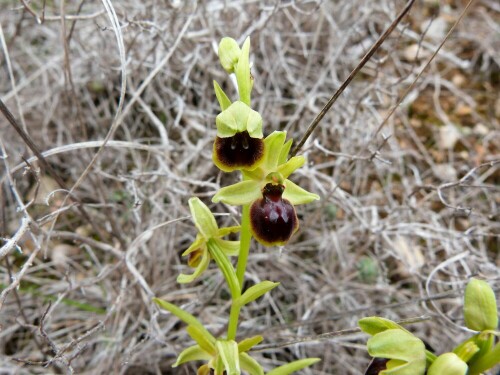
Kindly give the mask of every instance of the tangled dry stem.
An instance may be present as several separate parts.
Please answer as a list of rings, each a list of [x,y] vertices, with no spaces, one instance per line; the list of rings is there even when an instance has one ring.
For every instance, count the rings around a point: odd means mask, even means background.
[[[286,130],[296,140],[404,5],[397,1],[303,1],[273,2],[212,0],[203,2],[67,1],[2,1],[0,12],[1,65],[0,94],[3,101],[68,188],[63,190],[39,163],[8,122],[0,119],[1,149],[1,246],[0,373],[169,374],[176,355],[190,342],[182,324],[150,303],[153,295],[175,303],[197,315],[215,333],[224,333],[229,304],[220,272],[212,267],[201,282],[181,287],[174,280],[186,266],[180,255],[196,234],[188,216],[187,198],[199,195],[206,203],[220,186],[233,182],[236,176],[222,174],[212,165],[211,150],[217,106],[212,87],[213,78],[234,94],[234,84],[225,78],[214,51],[221,37],[252,38],[254,88],[253,105],[265,118],[265,131]],[[299,207],[301,231],[282,252],[254,245],[249,261],[248,281],[279,280],[282,286],[243,311],[241,337],[265,332],[267,349],[253,353],[266,369],[306,355],[323,358],[308,374],[361,374],[368,361],[364,335],[349,330],[350,335],[324,334],[353,328],[360,317],[377,314],[398,320],[424,315],[431,318],[411,327],[438,351],[451,350],[451,343],[466,334],[461,315],[461,291],[469,276],[479,274],[498,288],[500,253],[499,187],[500,171],[499,30],[500,10],[495,0],[477,0],[426,70],[422,69],[466,6],[465,2],[448,0],[437,6],[431,1],[419,2],[351,83],[302,149],[309,163],[294,177],[304,188],[322,195],[320,203]],[[222,225],[234,225],[238,210],[211,204]],[[191,374],[194,368],[187,365],[175,373]],[[89,213],[90,224],[78,209]]]

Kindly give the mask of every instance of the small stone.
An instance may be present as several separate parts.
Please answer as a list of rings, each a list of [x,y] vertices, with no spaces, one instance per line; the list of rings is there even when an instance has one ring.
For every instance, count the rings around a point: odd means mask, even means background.
[[[438,141],[440,148],[448,149],[452,149],[456,145],[457,141],[462,137],[457,127],[452,124],[449,124],[444,126],[439,129],[439,139]]]

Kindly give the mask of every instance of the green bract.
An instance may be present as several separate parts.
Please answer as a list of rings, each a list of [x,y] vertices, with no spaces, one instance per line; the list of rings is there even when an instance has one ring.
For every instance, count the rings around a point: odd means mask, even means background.
[[[213,215],[206,205],[197,197],[189,199],[190,210],[194,222],[199,232],[195,240],[182,255],[185,256],[191,256],[187,263],[191,266],[196,267],[194,273],[190,275],[180,274],[176,280],[180,283],[187,283],[191,282],[199,276],[208,266],[211,258],[209,250],[209,246],[217,245],[226,255],[233,256],[238,255],[240,245],[239,241],[233,241],[223,240],[222,237],[240,230],[240,226],[222,228],[218,228],[217,224]]]
[[[265,146],[264,159],[258,167],[251,171],[246,170],[242,171],[244,177],[244,181],[222,188],[216,193],[212,199],[213,203],[222,202],[233,205],[244,205],[249,204],[262,197],[262,189],[269,183],[273,183],[282,184],[285,189],[282,197],[294,205],[309,203],[320,198],[318,195],[306,191],[287,179],[289,175],[304,164],[305,160],[303,156],[295,156],[286,161],[291,145],[291,141],[285,143],[286,136],[286,132],[276,131],[265,138],[264,142]]]
[[[496,330],[498,326],[498,320],[497,305],[495,295],[490,285],[486,282],[478,279],[472,278],[467,285],[464,298],[464,313],[465,323],[468,328],[476,331],[491,330]]]
[[[468,368],[467,364],[454,353],[444,353],[437,358],[432,364],[429,368],[427,374],[430,375],[466,375]]]

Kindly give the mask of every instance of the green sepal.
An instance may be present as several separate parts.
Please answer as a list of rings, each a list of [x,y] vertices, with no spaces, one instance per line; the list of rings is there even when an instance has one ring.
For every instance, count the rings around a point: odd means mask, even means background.
[[[192,217],[196,227],[205,239],[216,236],[218,228],[217,224],[213,215],[209,208],[197,197],[192,197],[188,201]]]
[[[241,54],[241,50],[237,43],[234,39],[227,37],[223,37],[220,42],[218,49],[218,54],[220,62],[223,68],[229,73],[233,73],[235,66],[238,62]]]
[[[250,39],[251,38],[247,37],[242,47],[241,52],[237,65],[235,69],[235,73],[237,81],[240,100],[249,106],[251,105],[251,91],[253,86],[250,71],[249,55],[250,47]]]
[[[198,328],[205,336],[205,337],[209,338],[211,342],[215,343],[216,340],[202,324],[202,323],[191,314],[173,304],[155,297],[153,301],[162,308],[168,311],[177,317],[188,325],[194,326]]]
[[[372,357],[385,358],[389,359],[386,365],[387,369],[379,373],[382,375],[411,375],[424,374],[426,366],[426,359],[425,346],[422,341],[410,333],[399,328],[385,330],[376,334],[368,340],[367,344],[368,352]]]
[[[289,180],[285,180],[285,189],[283,193],[283,199],[289,200],[293,205],[297,205],[309,203],[315,200],[319,200],[321,198],[317,194],[311,193],[300,187],[291,181]]]
[[[258,362],[246,353],[240,353],[239,356],[241,370],[246,371],[249,375],[264,375],[264,373],[263,369]]]
[[[238,346],[236,342],[232,340],[217,340],[216,344],[217,351],[224,365],[227,375],[240,375],[241,371],[240,368],[239,359]]]
[[[263,337],[259,335],[255,335],[257,336],[250,337],[243,340],[238,343],[238,349],[240,353],[249,351],[252,347],[258,344],[263,341]]]
[[[206,352],[198,345],[194,345],[187,348],[182,351],[178,356],[176,362],[172,366],[174,368],[186,362],[202,360],[206,361],[211,360],[212,356]]]
[[[238,133],[248,131],[251,138],[263,138],[262,127],[262,117],[258,112],[250,108],[248,105],[241,101],[235,101],[227,108],[220,113],[216,118],[217,136],[223,138],[231,137]]]
[[[265,148],[265,152],[263,164],[263,167],[270,172],[272,171],[276,171],[280,157],[281,151],[286,138],[286,132],[282,131],[275,131],[264,139]]]
[[[203,273],[208,267],[210,262],[210,258],[207,251],[204,251],[201,259],[199,264],[197,266],[192,274],[182,274],[182,273],[178,275],[177,280],[178,283],[183,284],[189,283],[193,281]]]
[[[490,285],[486,282],[482,280],[471,278],[466,287],[464,298],[464,317],[466,326],[470,329],[477,331],[492,330],[496,330],[498,326],[498,320],[497,305],[495,295]]]
[[[233,226],[229,227],[224,227],[219,229],[218,234],[219,237],[223,237],[227,235],[232,233],[236,233],[240,231],[241,230],[241,226]]]
[[[283,164],[279,164],[277,168],[277,172],[279,172],[285,179],[289,177],[294,171],[303,166],[305,162],[305,158],[302,156],[295,156],[293,157]]]
[[[278,161],[278,165],[284,164],[287,160],[288,159],[288,155],[290,151],[293,141],[292,139],[289,139],[283,146],[281,150],[280,155]]]
[[[358,325],[362,331],[372,336],[379,333],[389,329],[400,329],[404,331],[409,332],[398,324],[390,320],[380,317],[375,316],[363,318],[358,321]]]
[[[226,110],[231,104],[231,101],[217,82],[214,80],[213,82],[214,86],[214,90],[222,111]]]
[[[269,291],[277,287],[280,283],[273,282],[269,281],[263,281],[259,283],[252,286],[245,291],[237,301],[235,301],[239,306],[243,306],[257,299]]]
[[[431,365],[428,370],[427,375],[463,375],[467,374],[468,368],[467,364],[455,354],[450,352],[451,353],[445,353],[439,356]]]
[[[216,241],[210,239],[207,244],[210,254],[217,264],[219,268],[223,274],[230,289],[231,295],[233,300],[239,299],[240,295],[240,286],[233,266]]]
[[[246,181],[242,181],[232,185],[222,188],[213,196],[212,201],[213,203],[223,202],[232,205],[243,205],[251,203],[262,196],[262,193],[260,187],[260,181],[248,180]]]
[[[320,358],[306,358],[300,360],[294,361],[276,368],[267,373],[267,375],[287,375],[300,370],[304,368],[312,365],[320,361]]]
[[[215,356],[216,352],[214,343],[211,339],[211,337],[207,337],[205,333],[197,327],[190,324],[186,329],[186,331],[189,335],[199,346],[201,348],[206,352],[212,356]]]

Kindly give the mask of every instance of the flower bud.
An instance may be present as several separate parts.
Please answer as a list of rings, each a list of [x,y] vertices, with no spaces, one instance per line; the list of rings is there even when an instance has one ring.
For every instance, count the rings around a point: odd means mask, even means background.
[[[218,53],[221,65],[229,74],[234,72],[234,69],[237,64],[241,54],[241,50],[237,43],[234,39],[227,37],[223,37],[219,45]]]
[[[264,188],[262,192],[262,197],[254,202],[250,208],[250,214],[251,230],[253,235],[258,241],[266,246],[280,246],[285,244],[298,229],[298,219],[293,205],[287,200],[282,198],[284,185],[268,183]]]
[[[495,295],[490,285],[486,282],[478,279],[472,278],[466,286],[464,300],[464,313],[465,323],[468,328],[476,331],[491,330],[497,330],[498,324],[497,305]]]
[[[468,370],[468,365],[455,354],[450,352],[441,355],[435,360],[429,368],[427,374],[430,375],[465,375]]]

